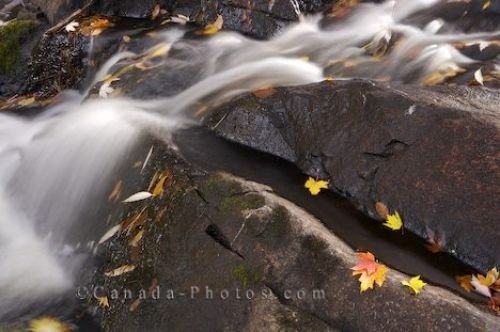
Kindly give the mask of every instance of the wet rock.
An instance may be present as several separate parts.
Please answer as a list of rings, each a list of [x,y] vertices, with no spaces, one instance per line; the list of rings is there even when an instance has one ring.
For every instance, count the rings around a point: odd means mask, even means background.
[[[359,283],[349,272],[356,260],[355,253],[317,220],[298,207],[274,194],[270,188],[222,173],[208,173],[188,165],[174,153],[156,146],[153,164],[156,171],[168,175],[163,194],[154,200],[137,205],[124,216],[132,221],[137,214],[146,213],[144,217],[126,232],[102,246],[98,253],[98,269],[89,287],[98,286],[98,296],[109,298],[109,307],[98,307],[97,299],[91,298],[85,302],[98,313],[103,330],[135,331],[139,330],[160,331],[166,326],[173,330],[207,331],[237,330],[245,331],[278,330],[292,331],[405,330],[452,331],[456,329],[493,331],[499,319],[481,311],[445,290],[430,286],[417,297],[410,294],[399,282],[407,277],[396,271],[390,271],[384,287],[364,294],[359,294]],[[106,277],[105,273],[125,264],[133,265],[135,270],[115,277]],[[141,290],[145,291],[146,299],[137,300]],[[141,231],[142,237],[132,245]]]
[[[39,22],[30,20],[13,20],[3,26],[0,26],[0,98],[12,95],[18,92],[22,82],[19,78],[25,72],[25,63],[29,60],[30,53],[41,34],[41,27]]]
[[[406,229],[425,239],[431,238],[433,234],[440,234],[444,243],[443,250],[456,256],[465,262],[483,271],[500,265],[499,247],[500,227],[496,221],[500,204],[499,132],[500,120],[497,106],[500,102],[499,91],[479,88],[437,87],[429,89],[412,86],[389,85],[355,80],[351,81],[328,82],[302,87],[276,89],[272,95],[261,98],[251,94],[237,98],[218,109],[206,122],[222,137],[280,157],[296,163],[306,174],[331,180],[333,190],[345,196],[368,215],[376,218],[375,202],[384,202],[392,211],[398,210],[403,217]]]

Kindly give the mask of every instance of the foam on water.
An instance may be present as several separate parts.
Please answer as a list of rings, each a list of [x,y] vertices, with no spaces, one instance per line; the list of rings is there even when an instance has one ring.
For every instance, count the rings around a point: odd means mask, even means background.
[[[457,34],[439,34],[441,21],[430,22],[423,29],[403,24],[403,20],[416,11],[434,4],[436,0],[402,0],[375,4],[364,4],[346,20],[320,29],[319,16],[303,19],[269,41],[255,41],[235,33],[221,33],[205,41],[188,42],[182,40],[183,30],[174,29],[164,33],[164,45],[181,44],[193,51],[189,60],[203,65],[195,84],[174,96],[151,101],[140,101],[123,98],[112,98],[83,101],[85,95],[74,94],[61,103],[30,119],[0,113],[0,319],[17,310],[39,301],[59,295],[72,288],[76,266],[67,263],[70,252],[61,250],[86,204],[104,204],[92,199],[115,170],[144,132],[170,131],[195,123],[186,110],[199,100],[209,101],[209,106],[219,103],[239,93],[269,86],[305,84],[322,80],[325,74],[341,76],[332,64],[344,61],[367,64],[351,71],[350,77],[401,80],[411,75],[411,81],[417,82],[433,71],[453,68],[473,61],[458,52],[450,43],[457,41],[468,41],[495,37],[499,33]],[[93,83],[98,82],[114,69],[114,65],[138,56],[127,51],[113,56],[98,73]],[[399,44],[380,60],[367,53],[367,49],[390,43],[397,36]],[[103,234],[96,234],[96,240]]]

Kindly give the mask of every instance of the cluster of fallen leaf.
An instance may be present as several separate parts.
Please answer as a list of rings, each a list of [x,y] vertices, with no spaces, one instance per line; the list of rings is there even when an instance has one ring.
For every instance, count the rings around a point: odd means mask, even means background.
[[[374,255],[369,252],[357,252],[358,262],[352,269],[352,276],[359,276],[360,288],[360,292],[363,292],[369,289],[373,289],[375,285],[382,287],[386,279],[386,274],[389,269],[384,265],[377,262]],[[401,284],[409,288],[415,295],[419,293],[426,284],[420,278],[420,276],[415,276],[407,280],[401,280]]]
[[[140,255],[140,244],[145,234],[144,226],[148,219],[147,206],[144,206],[139,212],[134,214],[119,224],[112,227],[102,236],[98,243],[100,245],[113,238],[120,235],[125,235],[128,239],[128,246],[130,250],[132,261],[137,261]],[[155,173],[150,182],[148,189],[133,194],[120,202],[125,204],[139,202],[154,198],[160,197],[163,195],[165,188],[173,179],[172,173],[168,170]],[[117,277],[131,272],[136,269],[136,265],[132,264],[125,264],[104,273],[105,277],[112,278]],[[123,193],[123,181],[119,179],[113,188],[108,198],[110,202],[119,202]],[[142,173],[152,157],[153,151],[153,147],[151,147],[144,161],[134,164],[134,168],[141,167],[140,172]],[[97,299],[99,307],[109,307],[109,301],[108,297],[102,297]],[[131,308],[136,308],[140,303],[134,302]],[[164,209],[157,214],[161,216],[164,212]]]
[[[403,221],[398,211],[396,209],[392,215],[387,206],[381,202],[377,202],[375,207],[377,212],[381,218],[386,221],[382,224],[394,231],[401,230],[403,227]],[[306,181],[304,185],[305,188],[308,189],[312,196],[316,196],[320,193],[322,189],[329,189],[329,181],[319,180],[309,177]]]
[[[468,292],[473,291],[486,297],[489,299],[489,307],[493,310],[498,314],[500,314],[500,283],[499,272],[497,268],[492,268],[485,276],[480,274],[473,275],[469,275],[457,276],[456,279],[462,288]]]
[[[499,273],[497,269],[493,268],[484,276],[480,274],[460,276],[456,277],[457,282],[468,292],[473,290],[482,295],[489,298],[489,305],[491,309],[500,314],[500,284]],[[354,277],[359,275],[359,279],[361,292],[374,288],[374,285],[381,287],[385,280],[385,275],[388,270],[386,266],[377,262],[373,254],[369,252],[361,252],[357,254],[358,256],[358,264],[352,268]],[[399,230],[403,228],[403,221],[397,209],[392,215],[387,207],[383,202],[378,202],[374,205],[378,215],[385,221],[382,225],[395,231]],[[322,189],[329,189],[329,181],[319,180],[309,177],[303,186],[314,196],[318,195]],[[429,242],[426,247],[429,250],[434,253],[440,252],[444,244],[444,238],[429,230]],[[426,284],[420,278],[420,276],[416,276],[406,281],[402,281],[402,284],[410,288],[417,295]]]

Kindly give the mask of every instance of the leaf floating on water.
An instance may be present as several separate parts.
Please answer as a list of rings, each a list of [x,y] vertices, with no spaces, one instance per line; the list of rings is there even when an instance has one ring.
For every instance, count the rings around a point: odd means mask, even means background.
[[[131,272],[135,270],[136,266],[132,265],[124,265],[122,266],[117,268],[111,271],[105,273],[105,276],[110,277],[115,277],[123,275],[123,274]]]
[[[322,189],[328,189],[329,187],[329,183],[328,181],[318,180],[313,179],[315,178],[309,177],[307,181],[305,182],[304,187],[308,189],[310,191],[311,195],[315,196],[319,194]]]
[[[115,236],[121,229],[121,224],[117,225],[116,225],[109,229],[101,238],[98,243],[98,245],[99,245],[105,242]]]
[[[399,230],[402,228],[403,224],[402,219],[399,214],[396,210],[394,214],[388,214],[385,222],[383,225],[393,230]]]
[[[132,195],[123,201],[123,203],[128,203],[135,202],[147,199],[153,196],[150,192],[143,191]]]
[[[42,317],[40,318],[34,319],[29,322],[29,331],[34,332],[70,332],[71,328],[66,324],[52,317]]]
[[[470,275],[465,275],[463,276],[458,276],[457,275],[456,280],[461,287],[466,291],[469,292],[474,289],[471,283],[472,279],[472,276]]]
[[[199,33],[199,34],[204,35],[211,35],[215,34],[221,30],[223,26],[223,18],[221,15],[217,15],[217,19],[212,23],[209,24],[202,29]]]
[[[97,297],[98,305],[100,307],[106,308],[109,307],[109,300],[107,296],[103,297]]]
[[[475,79],[479,84],[484,86],[484,77],[483,77],[481,69],[479,69],[474,73],[474,77]]]
[[[482,9],[483,11],[487,9],[491,6],[491,0],[485,0],[482,6]]]
[[[420,279],[420,276],[416,276],[414,277],[413,277],[407,281],[405,280],[401,281],[401,283],[405,286],[409,287],[414,293],[416,295],[420,293],[424,286],[428,285]]]
[[[75,32],[79,26],[79,23],[75,21],[73,21],[69,23],[65,26],[65,30],[68,32]]]

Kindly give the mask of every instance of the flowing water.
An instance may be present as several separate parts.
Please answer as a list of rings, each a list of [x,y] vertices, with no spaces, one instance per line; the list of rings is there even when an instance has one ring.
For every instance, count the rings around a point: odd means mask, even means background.
[[[453,45],[453,41],[472,42],[498,37],[499,33],[441,34],[442,20],[431,20],[421,28],[402,23],[408,16],[437,2],[433,0],[407,0],[363,5],[345,20],[323,27],[319,17],[304,18],[269,41],[256,41],[234,33],[220,33],[209,39],[188,40],[181,29],[171,29],[163,33],[162,43],[147,51],[145,57],[159,48],[173,49],[178,56],[185,57],[202,68],[194,79],[195,83],[174,96],[148,101],[131,100],[123,97],[92,99],[86,98],[91,87],[83,94],[65,93],[60,103],[31,118],[0,114],[0,251],[0,319],[33,303],[56,297],[71,289],[81,258],[77,253],[83,247],[92,249],[93,244],[86,236],[76,240],[74,234],[92,226],[83,224],[81,216],[89,206],[101,203],[95,200],[108,188],[103,185],[144,134],[149,133],[166,138],[177,129],[195,125],[191,106],[200,100],[212,106],[242,92],[269,86],[305,84],[320,81],[331,75],[336,78],[362,77],[413,82],[420,82],[433,72],[453,70],[474,61],[462,55]],[[112,57],[96,75],[93,83],[99,82],[118,65],[141,57],[130,52],[122,52]],[[348,75],[337,64],[355,63]],[[381,50],[385,50],[377,57],[372,56]],[[101,234],[94,234],[94,240],[98,240]]]

